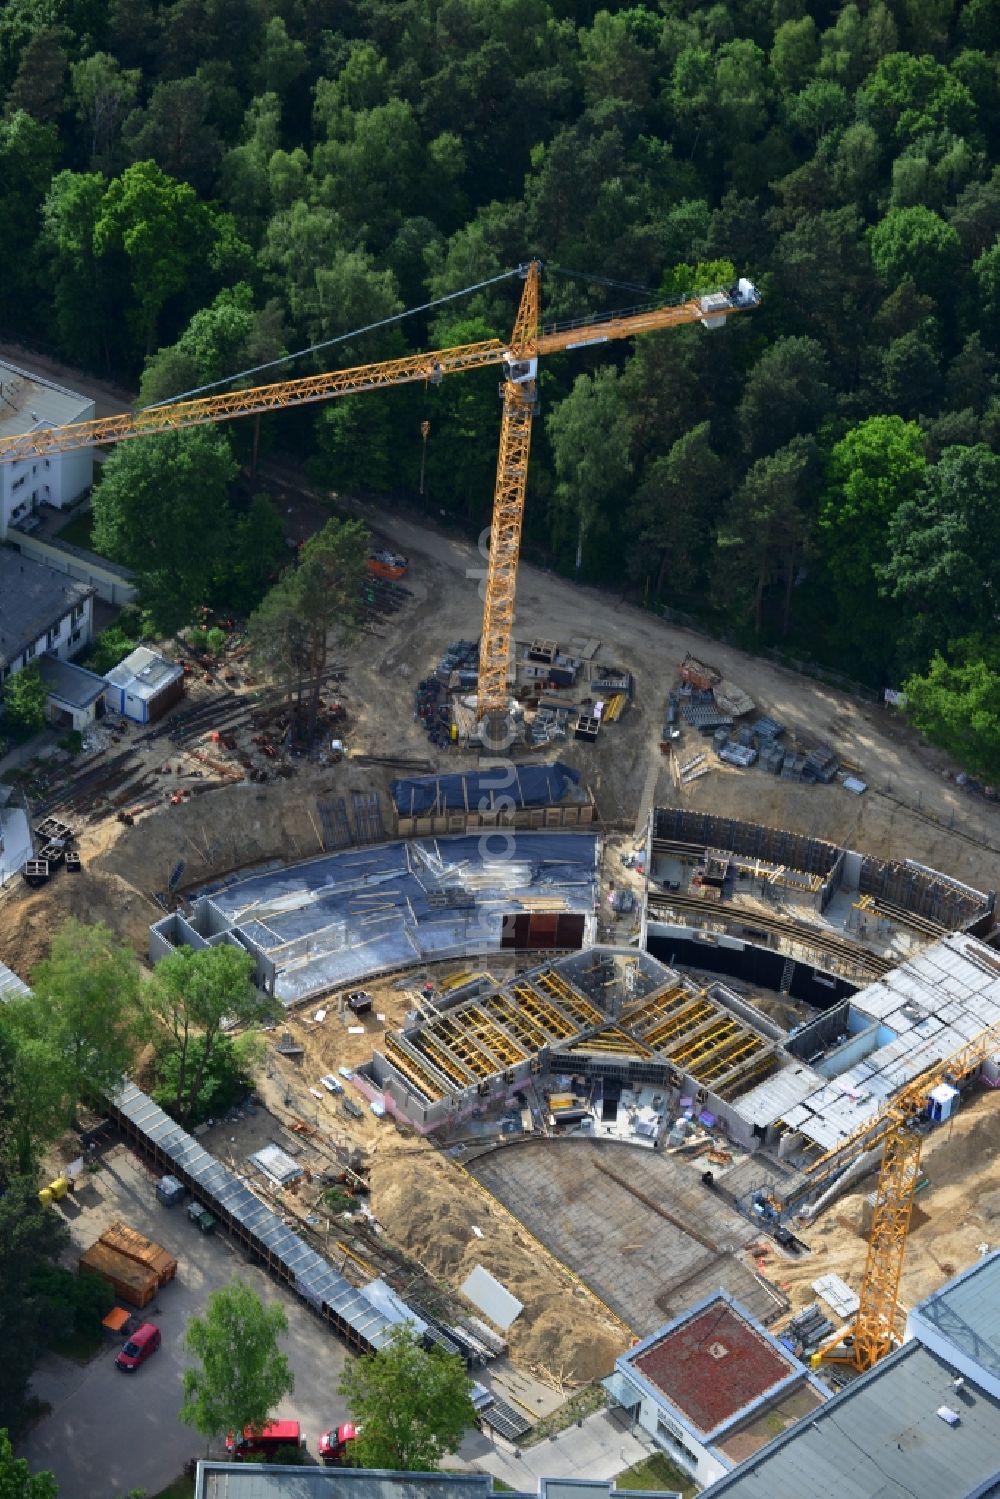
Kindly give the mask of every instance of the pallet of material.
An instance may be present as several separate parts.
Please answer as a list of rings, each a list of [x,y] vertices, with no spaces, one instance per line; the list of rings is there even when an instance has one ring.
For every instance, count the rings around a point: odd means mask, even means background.
[[[80,1272],[99,1275],[109,1282],[117,1297],[139,1308],[143,1308],[155,1299],[160,1286],[155,1272],[98,1241],[81,1255],[79,1264]]]
[[[729,680],[724,679],[714,685],[712,689],[714,701],[719,710],[730,715],[735,719],[753,712],[756,706],[755,701],[736,684]]]
[[[169,1283],[176,1275],[177,1261],[166,1249],[150,1240],[135,1230],[116,1220],[101,1234],[99,1242],[156,1273],[160,1287]]]
[[[680,673],[681,680],[698,690],[707,691],[712,689],[721,679],[721,674],[712,667],[699,661],[691,655],[687,655],[681,664]]]

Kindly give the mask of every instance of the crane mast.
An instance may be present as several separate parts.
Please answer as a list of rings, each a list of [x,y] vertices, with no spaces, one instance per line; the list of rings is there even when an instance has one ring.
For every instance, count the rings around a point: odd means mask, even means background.
[[[537,340],[539,309],[539,266],[535,260],[526,267],[525,284],[513,332],[502,390],[503,410],[494,499],[480,647],[477,712],[485,742],[494,749],[506,748],[509,661],[513,626],[516,582],[527,478],[533,415],[537,405]]]
[[[699,322],[710,328],[722,326],[730,315],[759,305],[754,285],[744,278],[725,290],[626,313],[540,328],[540,262],[534,259],[521,269],[525,283],[510,342],[495,339],[216,394],[192,397],[60,427],[38,426],[28,432],[0,439],[0,464],[97,445],[101,446],[215,422],[271,412],[412,382],[437,383],[447,374],[503,365],[506,373],[501,388],[503,412],[485,592],[477,706],[484,741],[491,749],[508,745],[508,679],[518,564],[539,356],[617,340],[652,331]]]

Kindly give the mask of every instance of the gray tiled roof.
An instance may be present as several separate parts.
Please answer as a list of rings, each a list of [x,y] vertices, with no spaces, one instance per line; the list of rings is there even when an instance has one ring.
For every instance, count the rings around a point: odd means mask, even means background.
[[[25,370],[6,361],[0,361],[0,436],[13,436],[32,430],[39,422],[58,426],[86,419],[93,406],[91,398],[71,391],[36,373]]]
[[[39,658],[39,667],[42,678],[51,693],[63,702],[82,709],[88,707],[108,689],[105,679],[79,666],[63,661],[54,655],[47,653]]]
[[[704,1492],[704,1499],[866,1499],[931,1499],[963,1499],[1000,1493],[1000,1403],[967,1379],[960,1393],[953,1388],[954,1369],[916,1341],[911,1341],[764,1449]],[[944,1406],[956,1411],[960,1420],[951,1426],[937,1413]]]
[[[35,641],[75,606],[94,594],[94,587],[30,559],[9,547],[0,547],[0,664],[5,664],[16,658],[27,645]]]

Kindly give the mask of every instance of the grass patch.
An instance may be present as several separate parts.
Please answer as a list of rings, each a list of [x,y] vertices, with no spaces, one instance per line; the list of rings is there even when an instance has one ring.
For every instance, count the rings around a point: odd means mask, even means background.
[[[494,1492],[516,1492],[512,1486],[500,1478],[493,1476],[492,1481],[492,1488]]]
[[[92,538],[93,516],[92,511],[88,509],[81,511],[57,532],[57,539],[69,544],[88,550],[93,550]]]
[[[195,1485],[194,1479],[182,1475],[166,1488],[151,1498],[153,1499],[194,1499]]]
[[[693,1499],[698,1487],[691,1477],[662,1454],[656,1453],[617,1475],[614,1481],[619,1489],[655,1491],[678,1491],[687,1499]]]
[[[103,1333],[99,1326],[97,1330],[73,1331],[51,1344],[52,1351],[58,1355],[81,1364],[88,1363],[99,1351],[103,1343]]]
[[[548,1416],[540,1418],[517,1444],[522,1447],[529,1447],[575,1424],[577,1420],[581,1419],[605,1407],[606,1399],[603,1389],[597,1384],[591,1384],[579,1390]]]

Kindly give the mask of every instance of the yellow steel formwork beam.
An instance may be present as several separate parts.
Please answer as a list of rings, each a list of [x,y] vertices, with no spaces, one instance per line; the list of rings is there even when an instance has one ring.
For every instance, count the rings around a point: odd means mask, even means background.
[[[738,1064],[732,1067],[712,1084],[713,1090],[719,1097],[727,1100],[736,1095],[737,1091],[744,1092],[755,1082],[774,1070],[776,1063],[774,1048],[766,1050],[761,1054],[755,1054],[748,1066],[744,1067]]]
[[[695,995],[687,986],[678,985],[666,990],[653,1000],[645,1002],[637,1008],[623,1010],[619,1017],[620,1023],[634,1033],[648,1037],[661,1019],[671,1015],[701,995]]]
[[[592,1005],[588,999],[564,980],[561,975],[549,969],[536,977],[535,982],[537,986],[545,990],[560,1007],[581,1027],[587,1027],[604,1024],[606,1017]]]
[[[552,1005],[546,997],[538,993],[534,986],[522,981],[512,986],[513,992],[528,1014],[546,1027],[553,1038],[560,1040],[566,1039],[575,1034],[579,1027]]]
[[[699,1061],[696,1075],[699,1081],[714,1084],[716,1079],[723,1076],[742,1060],[747,1060],[763,1047],[764,1043],[755,1033],[744,1030],[719,1047],[712,1055]]]
[[[527,1059],[527,1054],[518,1044],[515,1038],[506,1032],[478,1003],[459,1012],[461,1020],[480,1043],[484,1045],[500,1059],[506,1067],[516,1065]]]
[[[544,1026],[540,1020],[515,1004],[504,992],[500,991],[480,1001],[482,1007],[513,1035],[532,1053],[549,1044],[554,1034]]]
[[[685,1039],[694,1031],[711,1021],[718,1015],[717,1009],[707,1001],[697,996],[689,996],[689,1003],[674,1013],[663,1018],[661,1022],[650,1030],[641,1038],[644,1043],[655,1051],[660,1051],[668,1048],[677,1041]]]
[[[414,1037],[414,1046],[427,1055],[428,1059],[458,1087],[463,1090],[476,1080],[476,1076],[453,1050],[429,1029],[424,1029]]]
[[[698,1036],[683,1040],[678,1046],[670,1051],[670,1060],[677,1066],[694,1073],[697,1066],[708,1058],[722,1045],[733,1039],[739,1033],[740,1027],[732,1018],[717,1012],[716,1022],[701,1032]]]
[[[400,1046],[392,1035],[386,1035],[383,1042],[385,1057],[430,1103],[440,1101],[444,1096],[444,1089],[418,1061]]]
[[[646,1058],[652,1057],[652,1053],[647,1046],[616,1026],[610,1026],[606,1029],[569,1044],[564,1050],[572,1054],[576,1052],[636,1056]]]

